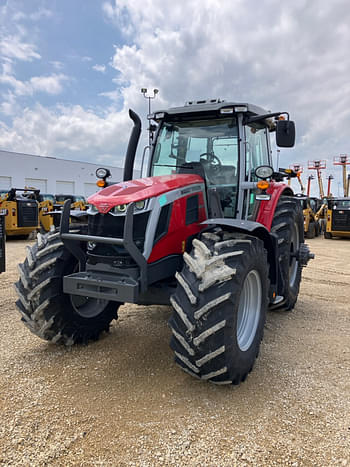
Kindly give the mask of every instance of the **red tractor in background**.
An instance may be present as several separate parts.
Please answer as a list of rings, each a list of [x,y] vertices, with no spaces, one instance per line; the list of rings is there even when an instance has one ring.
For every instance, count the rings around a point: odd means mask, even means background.
[[[211,100],[188,103],[184,106],[154,113],[150,128],[152,132],[150,157],[143,162],[146,177],[132,181],[134,161],[141,129],[141,121],[133,111],[129,112],[134,124],[126,155],[123,182],[111,185],[107,184],[108,170],[100,168],[97,172],[105,188],[89,198],[88,225],[71,232],[69,224],[70,201],[65,202],[59,231],[39,237],[37,242],[28,252],[25,262],[19,266],[20,277],[16,285],[18,296],[17,306],[27,327],[35,334],[49,341],[70,345],[96,339],[117,317],[118,307],[124,303],[173,305],[173,313],[169,323],[172,331],[171,345],[177,362],[183,370],[192,375],[217,384],[237,384],[244,380],[252,368],[258,353],[268,307],[292,309],[297,299],[302,269],[313,256],[304,242],[303,214],[300,203],[283,179],[289,175],[282,171],[275,172],[272,167],[269,133],[275,131],[277,146],[293,147],[296,128],[286,112],[269,113],[259,107],[250,104]]]

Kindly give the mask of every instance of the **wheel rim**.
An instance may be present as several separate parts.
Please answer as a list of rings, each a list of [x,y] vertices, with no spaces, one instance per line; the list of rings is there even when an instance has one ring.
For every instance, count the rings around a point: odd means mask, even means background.
[[[296,223],[293,223],[293,227],[291,231],[290,253],[289,272],[289,283],[290,287],[293,287],[296,279],[298,268],[298,262],[296,256],[297,252],[299,248],[299,232],[298,227]]]
[[[255,337],[259,321],[261,311],[262,295],[262,289],[260,275],[256,270],[251,270],[248,274],[245,279],[240,297],[237,320],[237,342],[241,351],[245,351],[249,349]]]
[[[75,295],[70,296],[71,303],[73,307],[77,314],[84,318],[92,318],[98,316],[106,307],[108,303],[108,300],[104,300]]]

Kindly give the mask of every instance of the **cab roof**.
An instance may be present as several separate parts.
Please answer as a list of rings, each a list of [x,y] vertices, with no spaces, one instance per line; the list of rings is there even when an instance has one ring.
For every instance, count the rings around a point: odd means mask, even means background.
[[[216,99],[210,99],[212,100],[190,101],[183,106],[170,108],[168,109],[157,110],[154,114],[164,112],[165,114],[172,115],[180,114],[201,113],[214,112],[218,111],[223,108],[230,107],[234,107],[245,106],[247,109],[247,113],[251,115],[264,115],[270,113],[266,109],[246,102],[241,102],[227,101]]]

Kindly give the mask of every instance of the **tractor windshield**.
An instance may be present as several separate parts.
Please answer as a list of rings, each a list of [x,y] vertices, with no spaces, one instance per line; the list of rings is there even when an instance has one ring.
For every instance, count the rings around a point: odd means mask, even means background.
[[[205,179],[208,187],[215,187],[220,197],[225,216],[234,217],[235,213],[237,186],[238,152],[238,130],[236,118],[231,118],[174,122],[164,122],[159,132],[152,160],[151,175],[163,175],[183,173],[197,173]]]

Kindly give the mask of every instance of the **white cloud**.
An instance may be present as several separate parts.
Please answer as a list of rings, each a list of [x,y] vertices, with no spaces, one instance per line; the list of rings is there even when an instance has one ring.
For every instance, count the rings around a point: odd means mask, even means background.
[[[5,84],[12,88],[15,95],[20,96],[30,96],[37,92],[42,92],[54,95],[61,93],[63,90],[63,83],[70,79],[64,74],[54,74],[47,76],[36,76],[32,77],[27,81],[19,81],[12,73],[12,67],[6,62],[3,66],[3,72],[0,76],[0,83]]]
[[[117,88],[116,90],[108,92],[103,92],[99,93],[99,96],[103,96],[108,98],[109,99],[114,102],[119,102],[123,100],[123,98],[120,91]]]
[[[53,16],[53,12],[50,10],[46,8],[39,8],[38,10],[32,13],[27,17],[33,21],[37,21],[43,18],[49,18]]]
[[[44,76],[32,77],[30,80],[30,84],[32,88],[33,92],[44,92],[50,94],[60,94],[63,90],[63,82],[70,80],[67,76],[63,74],[54,74],[49,76]]]
[[[10,91],[4,94],[3,99],[3,100],[0,104],[0,110],[4,115],[9,116],[14,116],[18,112],[20,108],[18,104],[17,105],[16,96]]]
[[[34,13],[26,14],[22,11],[15,11],[13,15],[12,14],[12,19],[14,22],[26,20],[37,21],[43,18],[49,18],[53,16],[53,12],[48,9],[44,8],[39,8],[38,10],[33,12]]]
[[[105,65],[101,65],[95,64],[97,65],[92,66],[92,69],[98,72],[105,73],[106,69],[106,66]]]
[[[36,50],[36,46],[30,43],[23,42],[20,36],[16,35],[8,35],[0,39],[0,54],[6,57],[24,61],[31,61],[34,59],[39,59],[41,58],[40,54]]]
[[[63,69],[64,65],[62,62],[55,60],[57,61],[50,61],[50,63],[56,70],[60,70]]]
[[[109,112],[102,116],[98,116],[92,112],[84,109],[80,106],[60,106],[51,110],[37,104],[34,109],[25,108],[14,120],[11,127],[4,125],[0,126],[0,147],[9,148],[14,151],[43,155],[51,155],[81,159],[82,155],[84,160],[98,160],[102,163],[121,164],[123,158],[131,124],[126,112]]]

